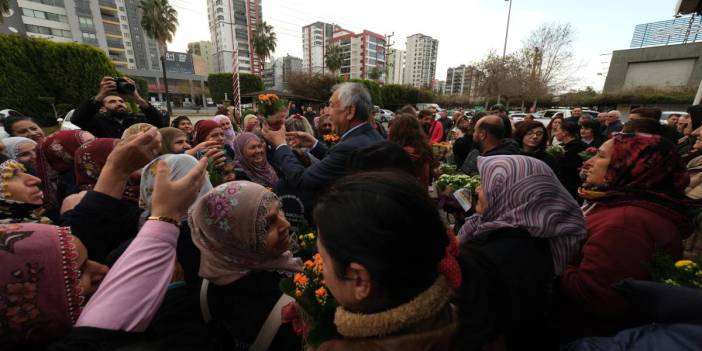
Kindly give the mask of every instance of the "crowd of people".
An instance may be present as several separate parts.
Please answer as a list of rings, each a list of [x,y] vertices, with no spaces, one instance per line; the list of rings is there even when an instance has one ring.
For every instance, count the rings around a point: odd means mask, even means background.
[[[702,203],[702,107],[693,105],[685,116],[671,116],[662,125],[660,109],[635,108],[624,125],[618,111],[604,112],[592,119],[577,106],[568,118],[556,114],[547,126],[530,116],[515,124],[501,105],[473,115],[401,108],[387,127],[379,122],[368,90],[360,83],[340,83],[317,114],[271,94],[258,96],[258,114],[242,116],[235,107],[222,108],[212,117],[193,122],[185,115],[169,121],[135,91],[130,96],[118,95],[113,78],[104,78],[98,91],[75,111],[71,121],[82,129],[46,134],[30,117],[9,117],[3,124],[10,137],[2,140],[0,216],[0,350],[302,350],[509,350],[694,349],[702,346],[701,292],[670,289],[660,296],[636,300],[620,290],[622,282],[643,284],[650,280],[652,259],[661,252],[675,259],[700,255],[702,243],[698,233]],[[307,345],[294,324],[280,321],[289,300],[278,284],[308,266],[295,253],[299,233],[316,232],[316,245],[323,268],[324,285],[338,305],[333,321],[338,335],[318,345]],[[430,189],[439,175],[441,162],[452,162],[463,174],[480,177],[472,208],[466,210],[439,200]],[[432,146],[448,142],[453,150],[449,159],[438,159]],[[138,105],[141,115],[130,113],[125,98]]]

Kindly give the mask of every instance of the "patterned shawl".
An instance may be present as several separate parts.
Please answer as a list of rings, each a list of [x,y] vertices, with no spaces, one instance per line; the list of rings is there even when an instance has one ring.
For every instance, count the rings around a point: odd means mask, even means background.
[[[169,178],[172,182],[183,177],[197,165],[198,161],[192,156],[185,154],[167,154],[159,157],[152,161],[144,168],[141,176],[139,206],[145,210],[142,214],[142,224],[150,214],[154,186],[158,161],[163,160],[169,165]],[[206,179],[198,195],[198,198],[202,197],[213,188],[209,180],[210,179]]]
[[[13,195],[8,188],[8,182],[19,173],[26,173],[25,165],[13,160],[8,160],[0,164],[0,223],[8,224],[9,223],[38,223],[36,222],[50,223],[49,219],[38,216],[37,211],[42,206],[24,203],[13,200]]]
[[[278,180],[277,174],[264,155],[263,160],[259,163],[255,163],[245,157],[245,149],[248,144],[253,141],[261,141],[258,136],[250,132],[246,132],[241,134],[236,138],[234,148],[236,162],[238,167],[242,169],[251,180],[266,187],[271,188],[275,185]]]
[[[96,184],[101,171],[104,166],[109,155],[118,143],[120,139],[104,138],[98,138],[91,142],[83,145],[76,151],[75,158],[75,162],[76,182],[81,190],[92,190]],[[139,199],[139,185],[140,177],[132,176],[128,181],[123,194],[123,199],[133,204],[137,204]]]
[[[74,170],[74,155],[78,148],[85,143],[94,139],[90,132],[79,130],[65,130],[53,133],[44,139],[37,147],[37,168],[38,176],[42,182],[42,189],[44,196],[45,207],[50,208],[57,208],[61,206],[61,200],[58,193],[58,179],[59,175]]]
[[[193,242],[201,250],[201,261],[199,275],[217,285],[227,285],[241,278],[251,271],[264,270],[290,272],[298,272],[302,270],[302,260],[293,257],[289,250],[275,259],[264,255],[265,241],[269,224],[266,218],[271,207],[277,205],[279,201],[274,194],[258,184],[246,181],[235,181],[220,185],[195,202],[190,209],[188,220],[191,230]]]
[[[16,160],[18,156],[19,152],[20,146],[26,143],[34,145],[38,144],[33,140],[28,138],[22,137],[10,137],[2,140],[2,142],[6,148],[4,153],[9,159]]]
[[[560,183],[551,169],[542,161],[526,156],[491,156],[493,157],[478,157],[478,166],[483,191],[488,200],[488,207],[483,214],[476,214],[467,219],[459,234],[459,239],[464,242],[474,236],[502,228],[521,228],[527,230],[532,237],[545,238],[549,239],[553,260],[555,273],[559,275],[579,252],[580,244],[587,234],[584,218],[578,205]]]
[[[79,284],[80,271],[76,261],[77,255],[69,228],[40,224],[1,224],[0,229],[0,293],[0,344],[11,342],[21,343],[29,341],[36,342],[47,341],[66,334],[79,316],[83,302]]]

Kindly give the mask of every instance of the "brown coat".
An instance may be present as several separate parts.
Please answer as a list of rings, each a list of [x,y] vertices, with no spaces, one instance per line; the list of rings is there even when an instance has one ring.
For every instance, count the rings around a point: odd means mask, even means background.
[[[403,334],[383,337],[348,339],[339,339],[325,342],[316,350],[321,351],[341,350],[350,351],[388,351],[392,350],[409,351],[437,351],[458,350],[455,335],[458,329],[458,321],[447,326],[421,333]]]

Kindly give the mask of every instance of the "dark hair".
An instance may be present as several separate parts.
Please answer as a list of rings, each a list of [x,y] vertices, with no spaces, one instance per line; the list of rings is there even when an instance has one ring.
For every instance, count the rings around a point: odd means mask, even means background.
[[[427,191],[414,177],[398,172],[364,172],[345,177],[333,184],[326,194],[321,197],[314,211],[314,219],[319,229],[319,238],[332,260],[331,264],[336,275],[341,278],[345,276],[346,269],[353,262],[360,264],[371,274],[372,281],[387,298],[391,308],[407,302],[430,287],[438,277],[438,263],[445,255],[448,239],[445,228],[434,202],[430,199]]]
[[[30,121],[34,123],[36,123],[31,117],[25,116],[10,116],[5,119],[4,119],[3,123],[5,131],[11,136],[15,136],[13,129],[13,125],[21,121]]]
[[[416,110],[412,105],[406,104],[408,105],[405,105],[400,109],[395,112],[398,114],[403,113],[407,113],[411,114],[416,115]]]
[[[431,110],[425,109],[426,110],[421,110],[418,115],[418,118],[424,118],[422,117],[433,115],[433,112]]]
[[[390,141],[383,141],[378,143],[352,152],[347,165],[348,170],[352,173],[356,173],[366,171],[391,170],[396,170],[404,172],[411,175],[415,175],[415,169],[411,156],[399,145]]]
[[[560,128],[571,136],[577,138],[579,137],[579,133],[580,127],[577,123],[566,121],[562,123]]]
[[[483,111],[475,113],[473,120],[477,123],[478,120],[483,117],[489,115],[485,112],[481,112]]]
[[[388,139],[390,141],[400,145],[402,147],[411,146],[424,159],[430,162],[433,162],[433,153],[426,134],[416,118],[410,114],[402,114],[396,117],[389,123],[390,131]]]
[[[539,150],[542,150],[546,148],[548,139],[548,133],[545,126],[541,123],[536,121],[524,121],[516,130],[514,134],[514,138],[520,146],[523,146],[523,140],[525,135],[531,130],[537,128],[541,129],[545,133],[538,147]]]
[[[186,120],[192,123],[188,116],[184,116],[186,115],[182,115],[177,117],[171,122],[171,127],[177,128],[181,121]]]
[[[557,114],[557,115],[553,117],[547,126],[547,130],[550,132],[551,132],[553,123],[556,119],[560,119],[562,125],[565,121],[565,119],[562,114]]]
[[[692,123],[692,130],[694,130],[702,126],[702,105],[695,105],[688,107],[687,112],[689,115],[691,119]]]
[[[630,114],[637,114],[641,116],[643,118],[652,119],[658,121],[660,120],[662,113],[661,109],[657,108],[647,107],[639,107],[641,108],[637,108],[630,111]]]
[[[665,118],[668,119],[672,117],[679,117],[677,118],[681,117],[681,114],[675,113],[673,113],[667,116],[669,117]]]
[[[495,138],[499,140],[503,139],[505,136],[505,131],[504,122],[500,117],[501,123],[496,124],[483,122],[478,127],[476,123],[476,125],[479,130],[484,131],[491,135]]]
[[[659,121],[647,118],[643,118],[641,119],[629,120],[623,127],[622,131],[626,133],[644,133],[658,135],[663,135],[663,126],[659,122]]]
[[[499,110],[501,112],[506,112],[506,107],[504,105],[500,104],[496,104],[490,107],[490,111]]]
[[[589,119],[591,120],[586,120],[582,122],[581,127],[582,128],[587,129],[591,129],[593,132],[594,136],[599,136],[602,132],[602,126],[598,121]]]

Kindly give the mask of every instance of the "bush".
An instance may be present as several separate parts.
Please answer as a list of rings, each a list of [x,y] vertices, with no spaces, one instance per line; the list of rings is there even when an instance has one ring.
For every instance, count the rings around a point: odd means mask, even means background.
[[[599,94],[586,91],[581,91],[564,94],[560,97],[559,105],[568,106],[579,105],[586,106],[615,106],[618,104],[691,104],[695,96],[696,90],[688,88],[682,89],[672,89],[664,90],[645,87],[641,88],[621,91],[614,93]]]
[[[288,89],[294,94],[308,98],[317,99],[323,101],[327,101],[331,96],[331,91],[332,87],[342,81],[340,77],[330,75],[299,73],[291,73],[288,79]]]
[[[218,73],[208,75],[208,87],[213,101],[220,104],[224,99],[225,92],[230,100],[233,94],[232,86],[233,82],[232,73]],[[240,81],[240,93],[243,94],[260,91],[264,90],[264,84],[261,77],[252,74],[240,73],[239,77]]]
[[[368,90],[371,96],[372,102],[375,105],[380,106],[384,106],[383,100],[383,96],[382,92],[381,87],[376,81],[356,79],[350,79],[349,82],[355,82],[364,84]]]
[[[85,99],[96,94],[101,77],[120,75],[101,49],[86,45],[71,43],[56,43],[46,40],[16,35],[0,35],[0,51],[3,55],[0,65],[0,109],[10,108],[38,119],[45,124],[55,123],[53,109],[49,103],[41,102],[39,97],[52,98],[55,104],[77,106]]]

